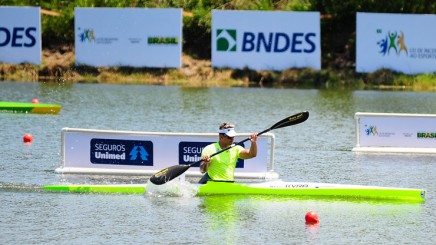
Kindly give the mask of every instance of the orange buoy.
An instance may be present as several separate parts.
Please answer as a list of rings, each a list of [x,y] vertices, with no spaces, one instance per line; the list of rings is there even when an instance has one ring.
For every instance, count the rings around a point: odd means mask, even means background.
[[[32,103],[37,104],[39,103],[39,100],[37,98],[33,98],[31,101]]]
[[[305,216],[306,224],[314,224],[319,223],[319,219],[318,214],[312,211],[308,211],[310,212],[307,212]]]
[[[25,134],[23,137],[23,142],[26,143],[31,143],[33,140],[33,136],[30,134]]]

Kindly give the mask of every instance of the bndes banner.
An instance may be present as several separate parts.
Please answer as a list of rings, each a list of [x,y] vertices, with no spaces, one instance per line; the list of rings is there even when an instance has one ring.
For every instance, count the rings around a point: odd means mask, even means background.
[[[436,15],[400,14],[357,13],[356,32],[356,72],[372,72],[382,68],[390,69],[409,74],[436,72],[436,34],[435,30],[436,22]]]
[[[31,63],[39,65],[41,62],[41,30],[40,7],[4,7],[0,6],[0,62],[14,64],[27,63]]]
[[[181,67],[182,35],[182,9],[153,9],[131,8],[75,8],[75,46],[76,64],[80,65],[101,66],[122,66],[145,67]]]
[[[259,70],[283,70],[291,68],[301,68],[305,67],[320,70],[321,66],[320,25],[320,14],[316,12],[253,11],[232,11],[212,10],[212,67],[233,68],[242,69],[246,67]]]

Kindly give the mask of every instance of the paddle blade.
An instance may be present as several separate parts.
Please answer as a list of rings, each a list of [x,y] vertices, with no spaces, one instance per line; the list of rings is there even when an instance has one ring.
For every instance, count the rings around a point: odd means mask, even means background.
[[[151,176],[150,179],[151,182],[156,185],[160,185],[164,184],[169,181],[170,181],[179,176],[189,169],[192,165],[176,165],[164,169]]]
[[[309,116],[309,112],[305,111],[306,112],[301,112],[299,113],[288,117],[273,125],[270,129],[271,130],[285,127],[298,124],[303,122],[307,120]]]

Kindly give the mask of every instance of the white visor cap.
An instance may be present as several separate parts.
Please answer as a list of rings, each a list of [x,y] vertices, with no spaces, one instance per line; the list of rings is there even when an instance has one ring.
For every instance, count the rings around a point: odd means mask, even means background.
[[[235,137],[237,134],[234,129],[235,128],[225,128],[227,129],[223,129],[219,130],[219,134],[220,133],[227,135],[229,137]]]

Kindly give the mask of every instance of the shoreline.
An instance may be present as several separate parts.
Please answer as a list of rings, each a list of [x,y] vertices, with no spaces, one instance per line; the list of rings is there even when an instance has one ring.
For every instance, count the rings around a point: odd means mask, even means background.
[[[211,68],[211,60],[196,59],[186,54],[182,54],[182,64],[180,68],[146,68],[124,67],[105,67],[75,66],[75,59],[74,48],[71,44],[49,49],[45,48],[42,51],[42,60],[41,65],[25,64],[0,64],[0,81],[39,82],[93,83],[118,84],[170,85],[197,87],[227,87],[231,86],[246,87],[252,86],[269,87],[314,88],[372,89],[393,90],[436,91],[436,73],[431,74],[407,75],[384,69],[372,73],[364,74],[357,73],[351,68],[333,70],[329,68],[318,71],[310,69],[290,69],[282,71],[259,71],[247,69],[233,69]]]

